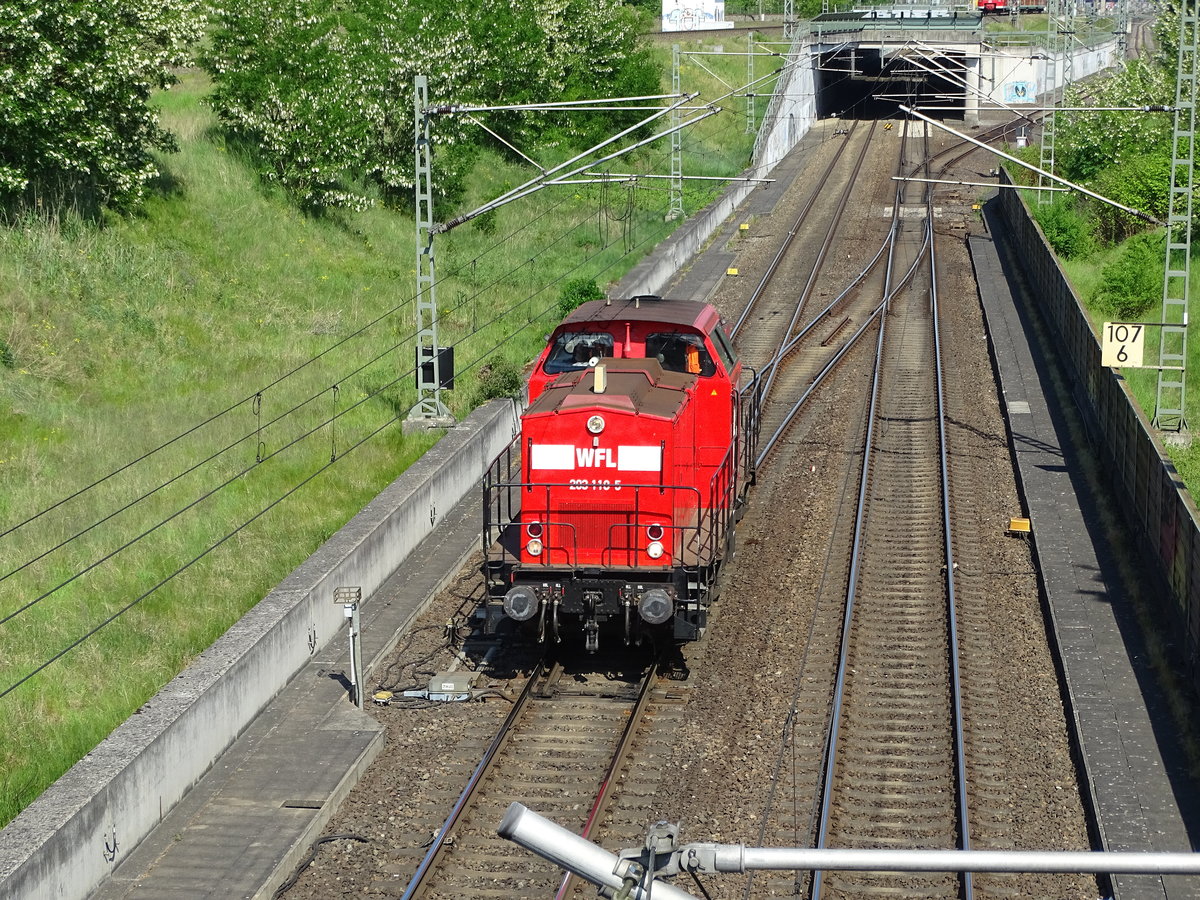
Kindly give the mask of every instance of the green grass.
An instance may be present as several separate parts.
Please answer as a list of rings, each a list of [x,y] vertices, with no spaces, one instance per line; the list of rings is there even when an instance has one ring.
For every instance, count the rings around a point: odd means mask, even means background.
[[[179,87],[159,97],[164,125],[178,136],[181,151],[163,159],[162,187],[139,216],[95,226],[64,216],[0,230],[0,619],[0,724],[0,823],[6,822],[198,654],[429,446],[432,436],[403,437],[398,423],[415,400],[412,380],[415,268],[412,218],[387,208],[313,219],[257,180],[244,159],[225,145],[202,98],[209,86],[202,74],[188,72]],[[583,276],[613,282],[678,223],[665,223],[666,182],[646,180],[632,188],[585,185],[551,188],[499,211],[492,229],[469,224],[436,239],[441,343],[456,345],[458,383],[447,399],[460,418],[485,397],[479,376],[489,367],[525,365],[555,322],[560,282]],[[744,101],[726,101],[732,110],[700,124],[685,137],[685,173],[733,175],[745,167],[753,137],[744,134]],[[528,170],[489,152],[472,180],[465,210],[530,177]],[[660,142],[612,170],[669,173],[668,144]],[[703,57],[703,64],[734,86],[744,80],[745,56]],[[729,89],[690,63],[684,68],[684,87],[714,98]],[[721,189],[716,183],[688,183],[684,208],[693,213]],[[112,616],[117,617],[38,674],[22,679]]]

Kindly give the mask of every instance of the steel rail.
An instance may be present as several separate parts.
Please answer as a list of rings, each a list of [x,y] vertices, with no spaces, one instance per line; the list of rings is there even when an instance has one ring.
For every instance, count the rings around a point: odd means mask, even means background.
[[[867,412],[867,424],[856,509],[846,601],[843,617],[838,662],[822,778],[818,832],[815,847],[824,850],[829,831],[836,753],[840,731],[850,647],[850,637],[857,594],[858,576],[862,561],[862,547],[864,538],[866,498],[869,485],[876,419],[879,406],[884,342],[887,330],[887,309],[891,299],[891,293],[885,290],[885,301],[878,332],[870,401]],[[899,184],[896,189],[888,261],[887,284],[889,288],[899,221],[898,213],[902,191]],[[822,878],[822,870],[814,870],[810,895],[813,900],[819,900]],[[905,120],[905,138],[910,123]]]
[[[955,775],[959,822],[959,850],[971,850],[963,713],[955,583],[948,444],[946,432],[945,374],[942,357],[939,318],[940,310],[938,286],[936,241],[933,228],[933,187],[928,185],[925,189],[930,289],[931,317],[939,447],[939,462],[942,496],[942,509],[947,601],[947,621],[955,759]],[[970,871],[962,873],[963,900],[973,900],[973,877]],[[926,175],[931,173],[928,155],[923,165]],[[926,144],[929,131],[925,128]]]
[[[539,660],[505,720],[491,742],[423,859],[400,900],[411,900],[420,896],[425,887],[425,878],[432,872],[449,836],[463,812],[472,800],[483,777],[489,770],[499,751],[511,733],[517,721],[533,695],[535,687],[545,671],[545,660]]]
[[[860,484],[857,501],[848,590],[841,635],[838,669],[834,687],[834,701],[828,738],[826,744],[826,763],[824,769],[820,820],[816,844],[816,849],[824,849],[829,826],[829,813],[832,799],[833,771],[840,725],[848,660],[850,631],[852,624],[864,527],[864,513],[871,460],[870,448],[873,442],[882,366],[880,365],[886,327],[886,315],[882,315],[878,331],[875,368],[872,380],[871,399],[867,415],[867,432],[864,444],[866,448],[860,473]],[[812,897],[817,899],[820,893],[821,871],[813,872]]]
[[[869,314],[861,325],[818,373],[785,416],[783,421],[766,443],[756,458],[756,467],[763,465],[774,446],[785,433],[806,402],[851,348],[861,337],[879,315],[886,312],[887,306],[897,291],[903,289],[915,274],[925,251],[924,247],[909,270],[899,281],[895,290],[888,294]],[[796,347],[801,339],[813,327],[811,326],[794,338],[785,348],[782,355],[789,353]]]
[[[834,237],[841,222],[842,216],[834,216],[831,220],[804,287],[800,293],[792,316],[784,333],[784,342],[792,335],[803,309],[815,286],[822,267],[833,242]],[[839,199],[839,208],[845,208],[867,155],[867,151],[878,122],[873,121],[862,151]],[[779,368],[772,367],[763,388],[764,397],[768,398]]]
[[[915,275],[925,249],[916,256],[912,265],[893,290],[890,286],[891,272],[891,260],[899,219],[901,188],[899,183],[895,190],[892,217],[888,233],[874,257],[841,293],[837,296],[801,330],[780,346],[773,357],[763,366],[758,375],[760,381],[765,379],[764,396],[768,394],[780,365],[799,345],[802,341],[837,305],[854,292],[887,253],[889,269],[885,282],[883,297],[879,305],[869,313],[864,323],[835,354],[784,417],[783,421],[756,457],[756,467],[764,464],[770,451],[787,430],[803,406],[846,353],[865,331],[867,326],[887,305],[890,300]],[[814,267],[812,278],[801,298],[803,304],[817,271]],[[799,312],[798,308],[787,333],[791,332]],[[861,169],[861,158],[854,170],[855,177]],[[827,246],[832,240],[831,231],[826,239]]]
[[[650,667],[645,677],[636,702],[603,778],[601,785],[580,835],[583,839],[590,839],[593,828],[607,809],[615,783],[616,777],[622,767],[649,702],[653,687],[656,683],[660,661],[656,660]],[[578,878],[572,872],[567,871],[555,896],[555,900],[563,900],[567,896]]]
[[[771,281],[802,224],[807,217],[820,194],[820,187],[825,184],[844,152],[848,141],[843,141],[819,178],[817,184],[793,223],[782,244],[767,268],[738,319],[730,330],[730,338],[735,338]],[[869,146],[869,139],[864,145],[863,155]],[[853,127],[858,127],[856,122]]]

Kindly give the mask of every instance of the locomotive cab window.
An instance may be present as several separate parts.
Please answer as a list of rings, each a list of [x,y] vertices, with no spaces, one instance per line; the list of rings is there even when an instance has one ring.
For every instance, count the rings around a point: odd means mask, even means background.
[[[657,358],[663,368],[670,371],[693,374],[708,377],[716,374],[716,366],[700,335],[670,332],[649,334],[646,339],[646,358]]]
[[[613,356],[614,338],[611,334],[603,333],[566,332],[558,336],[543,366],[544,371],[548,374],[557,374],[584,369],[591,365],[593,360]]]
[[[737,359],[737,355],[726,333],[723,325],[717,325],[712,332],[713,342],[727,373],[733,372]]]

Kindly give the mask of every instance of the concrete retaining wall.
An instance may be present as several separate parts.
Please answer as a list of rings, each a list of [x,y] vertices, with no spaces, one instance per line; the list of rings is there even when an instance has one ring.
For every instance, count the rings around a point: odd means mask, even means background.
[[[123,855],[143,839],[257,714],[322,645],[344,632],[343,608],[331,602],[335,586],[359,586],[367,599],[403,562],[407,555],[432,529],[436,521],[476,485],[490,462],[512,438],[518,421],[515,404],[498,400],[483,406],[454,428],[186,669],[0,832],[0,897],[27,900],[86,895],[111,872],[114,842]]]
[[[1101,348],[1084,309],[1018,191],[1000,190],[999,207],[1008,229],[1006,237],[1019,247],[1023,267],[1039,290],[1039,307],[1057,334],[1057,345],[1093,445],[1104,466],[1116,502],[1140,548],[1147,567],[1162,589],[1146,592],[1161,601],[1161,638],[1178,646],[1193,685],[1200,689],[1200,514],[1151,425],[1120,373],[1101,365]]]
[[[1037,96],[1045,101],[1064,84],[1065,68],[1062,54],[1055,55],[1054,84],[1048,84],[1049,66],[1041,48],[1026,46],[1011,46],[981,56],[979,64],[980,87],[992,103],[1011,105],[1029,104]],[[1117,42],[1113,40],[1091,47],[1076,48],[1072,56],[1072,81],[1076,82],[1114,65],[1117,59]]]

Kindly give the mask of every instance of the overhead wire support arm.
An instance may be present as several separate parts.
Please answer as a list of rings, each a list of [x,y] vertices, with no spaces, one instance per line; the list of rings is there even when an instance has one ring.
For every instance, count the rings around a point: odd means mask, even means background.
[[[563,111],[628,109],[633,107],[617,105],[622,103],[656,100],[679,99],[680,94],[660,94],[613,98],[606,98],[570,101],[555,101],[542,103],[484,106],[444,104],[425,108],[423,112],[429,115],[503,111]],[[650,107],[635,107],[639,109],[662,109],[661,105]]]
[[[596,160],[578,165],[581,161],[644,126],[670,113],[699,96],[694,93],[682,97],[678,102],[670,106],[657,109],[655,113],[572,158],[548,170],[476,209],[455,217],[443,224],[433,226],[433,233],[443,233],[472,220],[478,216],[528,195],[559,179],[566,179],[585,172],[592,167],[620,156],[671,133],[673,129],[664,131]],[[686,127],[720,111],[709,107],[697,115],[685,121],[680,127]]]
[[[1145,212],[1126,206],[1082,186],[1030,164],[1016,157],[949,127],[937,119],[926,116],[912,108],[901,104],[897,107],[902,111],[1000,157],[1023,167],[1048,180],[1056,182],[1101,202],[1114,207],[1153,224],[1161,226],[1163,222]]]

